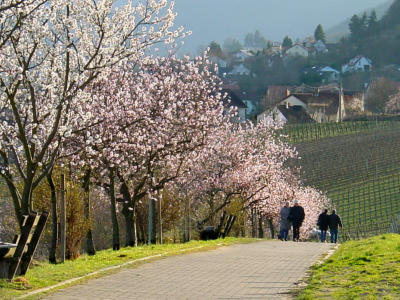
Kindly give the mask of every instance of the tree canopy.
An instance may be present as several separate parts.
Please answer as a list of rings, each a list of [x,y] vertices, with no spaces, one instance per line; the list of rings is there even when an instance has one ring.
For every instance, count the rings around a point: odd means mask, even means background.
[[[314,33],[314,37],[316,41],[319,41],[320,40],[325,43],[326,41],[326,36],[323,28],[321,24],[319,24],[316,28]]]

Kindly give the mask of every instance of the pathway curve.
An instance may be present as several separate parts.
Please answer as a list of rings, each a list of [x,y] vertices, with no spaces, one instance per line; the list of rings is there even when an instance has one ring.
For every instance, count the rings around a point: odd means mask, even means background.
[[[45,298],[49,300],[92,299],[96,300],[127,299],[166,299],[170,300],[183,299],[290,299],[288,292],[295,287],[295,283],[305,276],[306,270],[325,253],[331,249],[331,245],[319,243],[267,241],[257,243],[243,244],[220,248],[212,251],[195,253],[162,259],[133,268],[124,269],[117,273],[100,278],[91,280],[85,283],[64,289],[50,295]]]

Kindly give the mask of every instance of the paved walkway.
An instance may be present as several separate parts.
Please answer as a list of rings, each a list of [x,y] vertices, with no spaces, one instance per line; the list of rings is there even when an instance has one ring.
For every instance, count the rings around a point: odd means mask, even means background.
[[[123,299],[166,299],[170,300],[181,299],[290,299],[288,293],[305,274],[306,270],[331,248],[330,244],[315,243],[269,241],[256,243],[236,245],[206,252],[201,252],[167,258],[144,264],[136,268],[124,269],[117,273],[100,278],[91,280],[85,283],[62,290],[50,295],[46,299],[62,300],[77,299],[93,299],[98,300]]]

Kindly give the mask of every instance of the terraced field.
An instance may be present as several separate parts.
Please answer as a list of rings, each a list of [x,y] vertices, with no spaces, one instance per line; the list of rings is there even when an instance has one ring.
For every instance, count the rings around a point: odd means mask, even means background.
[[[400,215],[400,129],[397,122],[388,126],[376,126],[356,133],[340,134],[336,136],[303,141],[295,144],[301,158],[297,165],[301,167],[301,175],[304,182],[326,193],[341,216],[344,222],[343,239],[364,237],[389,232],[392,220]]]

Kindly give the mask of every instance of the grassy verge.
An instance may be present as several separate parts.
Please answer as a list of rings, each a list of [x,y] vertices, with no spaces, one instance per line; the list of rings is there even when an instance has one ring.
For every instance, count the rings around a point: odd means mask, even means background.
[[[257,240],[251,239],[226,238],[212,241],[193,241],[183,244],[170,244],[124,248],[119,251],[106,250],[97,252],[96,256],[90,256],[84,255],[74,261],[68,261],[63,264],[59,264],[53,265],[46,262],[41,262],[37,263],[30,269],[25,277],[16,278],[12,283],[0,279],[0,299],[11,299],[38,289],[54,285],[61,282],[88,274],[108,267],[122,264],[134,260],[150,256],[162,254],[163,257],[175,255],[192,251],[200,251],[213,249],[222,246],[226,246],[239,243],[248,243]]]
[[[328,259],[325,263],[313,267],[307,287],[298,294],[296,299],[300,300],[311,299],[400,299],[400,235],[396,234],[386,234],[358,241],[353,241],[342,244],[333,256]]]

